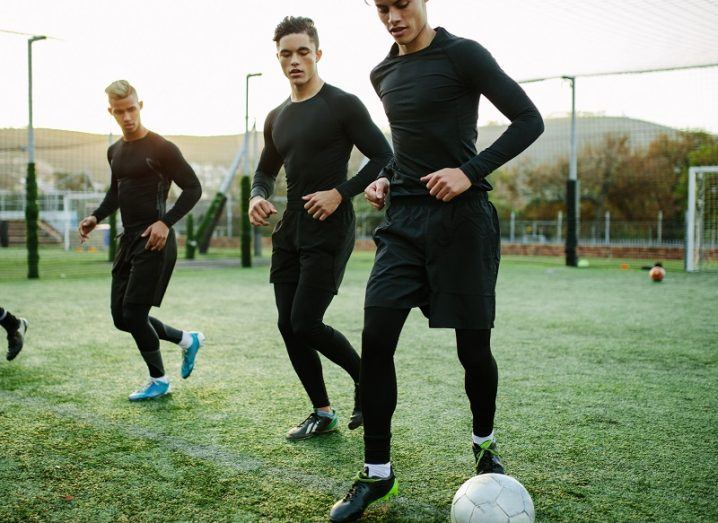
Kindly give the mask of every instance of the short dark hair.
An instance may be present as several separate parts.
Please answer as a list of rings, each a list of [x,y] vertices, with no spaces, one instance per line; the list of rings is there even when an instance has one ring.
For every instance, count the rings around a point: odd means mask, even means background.
[[[306,33],[315,45],[318,50],[319,46],[319,40],[318,33],[313,21],[309,18],[303,17],[286,16],[277,26],[274,33],[274,42],[278,45],[281,38],[289,34]]]

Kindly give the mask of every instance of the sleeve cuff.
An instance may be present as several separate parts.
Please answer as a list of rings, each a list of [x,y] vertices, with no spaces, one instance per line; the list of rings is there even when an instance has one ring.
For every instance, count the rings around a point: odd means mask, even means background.
[[[472,184],[477,184],[484,178],[478,175],[473,167],[469,162],[468,162],[460,166],[460,170],[465,174]]]

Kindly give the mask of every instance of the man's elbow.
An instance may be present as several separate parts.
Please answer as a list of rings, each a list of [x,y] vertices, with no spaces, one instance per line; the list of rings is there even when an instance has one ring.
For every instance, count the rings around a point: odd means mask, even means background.
[[[533,138],[536,139],[544,132],[545,128],[544,121],[539,111],[535,107],[529,112],[527,120],[529,124]]]

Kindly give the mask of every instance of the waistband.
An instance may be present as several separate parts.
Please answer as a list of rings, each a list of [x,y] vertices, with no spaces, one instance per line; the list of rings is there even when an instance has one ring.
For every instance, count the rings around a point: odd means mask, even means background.
[[[305,206],[307,202],[303,200],[288,200],[286,206],[286,211],[302,211],[306,212]],[[348,208],[353,208],[350,201],[343,200],[337,208],[335,212],[340,212]]]
[[[448,202],[444,202],[428,194],[424,195],[410,195],[392,196],[390,192],[389,196],[391,205],[405,205],[409,206],[428,205],[443,205],[468,201],[488,201],[488,193],[484,191],[469,189]]]

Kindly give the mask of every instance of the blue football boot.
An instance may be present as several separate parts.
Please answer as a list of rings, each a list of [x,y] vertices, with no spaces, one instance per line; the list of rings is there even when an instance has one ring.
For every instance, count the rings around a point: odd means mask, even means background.
[[[188,378],[191,374],[194,367],[197,354],[200,348],[204,345],[205,337],[201,332],[190,332],[192,340],[190,347],[182,349],[183,355],[183,360],[181,370],[181,377],[184,379]]]
[[[164,396],[170,392],[170,383],[157,380],[157,379],[150,378],[150,379],[144,387],[130,394],[129,399],[131,401],[138,401],[154,399]]]

